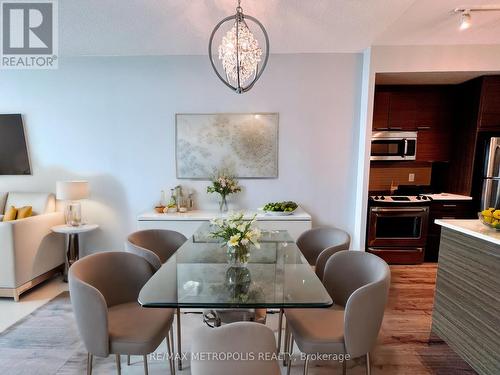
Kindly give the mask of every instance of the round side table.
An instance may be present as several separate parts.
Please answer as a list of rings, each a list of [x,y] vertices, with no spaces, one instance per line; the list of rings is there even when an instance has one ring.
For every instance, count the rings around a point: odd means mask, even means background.
[[[67,260],[64,273],[64,281],[67,282],[68,271],[72,264],[79,259],[79,234],[89,232],[94,230],[100,227],[96,224],[83,224],[79,226],[60,225],[52,227],[51,230],[56,233],[64,234],[68,236],[68,246],[66,256],[67,256]]]

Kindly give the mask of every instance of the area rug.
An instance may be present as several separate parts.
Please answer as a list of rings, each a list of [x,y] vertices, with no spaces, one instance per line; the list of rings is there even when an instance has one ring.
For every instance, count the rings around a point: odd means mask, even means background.
[[[63,292],[43,306],[5,330],[0,335],[0,374],[55,374],[81,345],[72,314],[72,310],[68,292]]]
[[[17,375],[66,375],[85,374],[87,353],[79,336],[76,325],[68,292],[64,292],[4,331],[0,335],[0,374]],[[194,331],[203,324],[199,314],[182,314],[182,344],[183,352],[189,352],[191,340],[195,337]],[[167,349],[164,341],[152,356],[148,357],[149,374],[169,374],[168,364],[163,355]],[[117,373],[114,355],[107,358],[94,358],[93,375],[113,374]],[[126,366],[126,358],[122,355],[122,375],[144,375],[142,356],[132,356],[130,366]],[[310,375],[319,375],[331,373],[332,368],[318,368],[311,368]],[[277,314],[270,314],[268,318],[268,323],[274,330],[277,326]],[[179,375],[190,375],[189,361],[184,361],[184,367],[182,371],[177,371]],[[302,374],[302,368],[300,363],[293,367],[292,374]],[[286,369],[282,368],[282,374],[286,373]],[[358,374],[354,371],[351,375]]]
[[[0,374],[17,375],[65,375],[86,374],[86,363],[87,353],[80,339],[77,329],[68,292],[63,292],[43,306],[4,331],[0,335]],[[195,337],[195,330],[203,324],[199,314],[182,314],[182,346],[183,352],[189,352],[191,340]],[[150,375],[161,374],[169,374],[169,368],[164,356],[166,346],[164,341],[153,355],[149,355],[148,366]],[[93,375],[117,374],[114,355],[107,358],[94,357]],[[132,356],[130,367],[126,365],[126,358],[122,355],[122,375],[144,375],[142,356]],[[331,366],[311,367],[310,375],[325,375],[341,369],[336,363]],[[276,331],[278,314],[269,314],[267,324]],[[184,367],[182,371],[177,371],[179,375],[190,375],[189,361],[184,361]],[[350,375],[364,374],[364,366],[359,366],[350,371]],[[292,374],[302,374],[302,363],[297,363],[292,369]],[[282,374],[286,374],[286,368],[281,367]]]
[[[0,333],[0,374],[19,375],[86,374],[86,351],[80,339],[77,329],[68,292],[63,292],[47,303],[32,313]],[[116,367],[114,355],[107,358],[94,358],[93,374],[116,374]],[[131,365],[126,367],[125,356],[122,356],[122,374],[143,374],[143,366],[142,357],[132,357]],[[150,374],[160,373],[169,374],[168,364],[164,361],[156,360],[152,355],[149,364]],[[166,348],[163,343],[156,351],[164,352]],[[182,374],[189,374],[189,369]]]

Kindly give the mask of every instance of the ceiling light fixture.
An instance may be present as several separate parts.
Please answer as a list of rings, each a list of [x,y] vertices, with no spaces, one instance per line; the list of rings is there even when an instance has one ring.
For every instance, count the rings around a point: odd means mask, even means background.
[[[453,13],[460,13],[460,23],[459,30],[465,30],[470,28],[472,24],[472,18],[471,13],[474,12],[500,11],[500,6],[476,6],[478,7],[462,8],[458,8],[454,9]]]
[[[262,23],[255,18],[251,16],[244,14],[240,4],[242,0],[238,0],[238,4],[235,14],[225,18],[216,25],[210,37],[208,49],[211,64],[215,72],[224,84],[239,94],[249,91],[260,77],[266,66],[269,55],[269,40],[268,35]],[[212,52],[213,44],[213,40],[220,27],[228,22],[232,22],[232,26],[223,37],[216,53]],[[247,21],[253,22],[261,31],[264,36],[265,41],[264,50],[260,46],[259,42],[248,26]],[[218,62],[215,61],[214,55],[218,56]]]
[[[469,10],[465,10],[467,11],[462,12],[460,19],[460,30],[465,30],[471,27],[471,15]]]

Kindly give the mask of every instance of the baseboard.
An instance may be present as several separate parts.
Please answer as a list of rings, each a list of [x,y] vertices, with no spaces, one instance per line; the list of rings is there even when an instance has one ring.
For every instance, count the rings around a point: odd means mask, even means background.
[[[40,275],[16,288],[0,288],[0,297],[12,297],[16,302],[19,301],[19,296],[23,293],[37,285],[53,277],[58,274],[62,274],[64,271],[64,264],[62,264]]]

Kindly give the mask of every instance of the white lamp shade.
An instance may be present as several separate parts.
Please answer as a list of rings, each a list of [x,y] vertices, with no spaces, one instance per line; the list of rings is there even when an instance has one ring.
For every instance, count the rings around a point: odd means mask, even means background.
[[[68,200],[72,201],[89,198],[89,185],[87,181],[57,181],[56,186],[56,196],[58,200]]]

